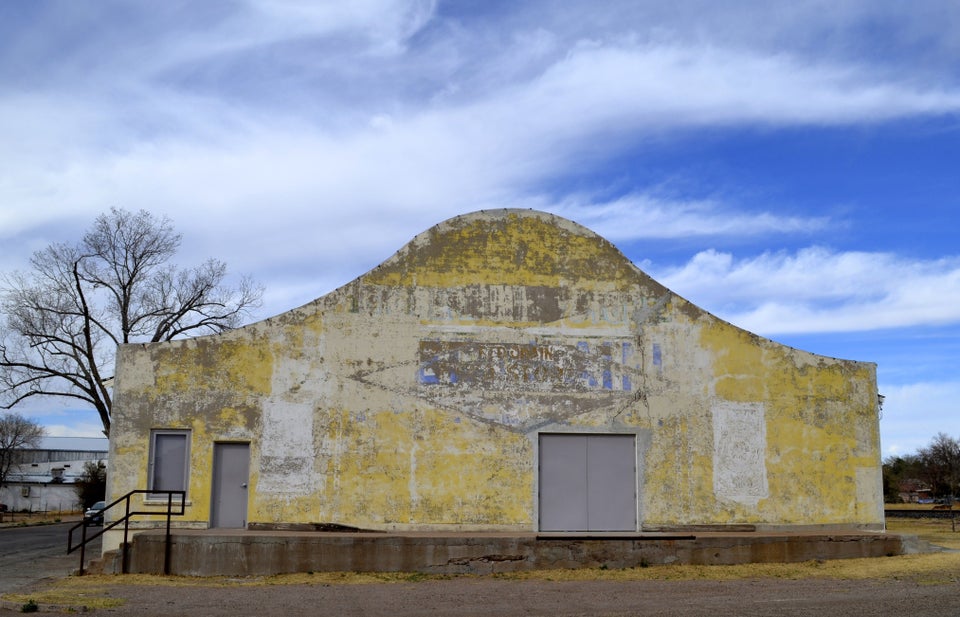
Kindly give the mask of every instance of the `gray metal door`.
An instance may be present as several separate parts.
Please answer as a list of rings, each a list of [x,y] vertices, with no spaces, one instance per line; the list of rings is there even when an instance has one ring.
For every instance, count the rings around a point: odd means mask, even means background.
[[[539,445],[540,457],[540,500],[539,504],[540,530],[550,531],[586,530],[588,518],[587,505],[587,456],[586,439],[581,435],[540,435]]]
[[[247,487],[249,476],[249,445],[244,443],[216,443],[214,447],[213,480],[211,506],[211,526],[221,528],[246,528],[246,523],[248,494]]]
[[[542,434],[539,439],[540,453],[540,490],[539,509],[541,531],[636,531],[636,469],[635,436],[625,435]]]

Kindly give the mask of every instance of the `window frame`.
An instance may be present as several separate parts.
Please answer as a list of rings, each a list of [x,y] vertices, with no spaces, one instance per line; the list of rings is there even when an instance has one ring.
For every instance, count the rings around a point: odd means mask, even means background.
[[[187,429],[163,429],[152,429],[150,436],[147,476],[147,490],[155,490],[156,476],[157,438],[164,436],[178,436],[184,438],[184,451],[183,468],[182,489],[158,489],[162,490],[183,490],[186,496],[189,489],[191,441],[191,431]],[[166,495],[155,495],[147,494],[144,501],[167,502]],[[174,496],[174,500],[179,500],[179,496]]]

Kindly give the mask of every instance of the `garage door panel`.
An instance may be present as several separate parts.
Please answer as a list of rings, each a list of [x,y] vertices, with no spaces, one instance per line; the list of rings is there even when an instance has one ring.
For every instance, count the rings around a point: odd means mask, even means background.
[[[587,487],[588,521],[590,530],[623,531],[632,531],[636,529],[636,502],[635,441],[632,435],[599,435],[587,437],[588,450],[587,461]]]
[[[540,441],[540,529],[546,531],[587,530],[587,443],[577,435],[542,435]]]
[[[627,435],[544,434],[540,436],[540,529],[544,531],[631,531],[636,529],[636,469],[635,436]]]

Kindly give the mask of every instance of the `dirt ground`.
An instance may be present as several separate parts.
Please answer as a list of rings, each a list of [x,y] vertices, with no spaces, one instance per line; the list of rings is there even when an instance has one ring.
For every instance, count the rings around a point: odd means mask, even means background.
[[[865,615],[883,617],[960,615],[960,583],[953,581],[936,584],[883,580],[771,580],[713,581],[582,581],[502,580],[491,578],[461,578],[385,584],[314,584],[267,586],[174,587],[124,584],[105,588],[101,591],[124,604],[118,608],[95,608],[94,613],[107,615],[154,616],[187,615],[228,616],[249,615],[402,617],[424,615],[492,616],[707,616],[713,617],[786,616],[834,616]],[[19,612],[15,607],[7,607],[0,614]]]
[[[701,566],[655,567],[623,570],[543,571],[537,574],[441,578],[412,573],[389,575],[314,573],[268,577],[202,579],[185,577],[153,577],[141,575],[72,577],[50,576],[3,598],[0,615],[19,613],[27,599],[38,598],[40,613],[64,611],[123,616],[209,615],[237,617],[243,615],[406,617],[416,615],[501,616],[682,616],[686,617],[817,616],[939,617],[960,615],[960,534],[943,520],[888,522],[895,531],[915,533],[947,549],[938,553],[869,559],[806,562],[801,564],[751,564],[740,566]]]

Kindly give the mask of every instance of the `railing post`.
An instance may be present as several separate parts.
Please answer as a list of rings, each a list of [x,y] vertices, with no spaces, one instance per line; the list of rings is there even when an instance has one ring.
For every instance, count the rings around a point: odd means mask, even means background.
[[[128,573],[128,535],[130,515],[130,500],[133,493],[126,494],[125,503],[124,530],[123,543],[121,549],[121,573],[124,574]]]
[[[168,498],[166,518],[165,550],[164,557],[164,575],[169,575],[170,573],[171,536],[170,530],[171,524],[171,516],[173,491],[168,492]]]
[[[130,539],[129,532],[130,518],[135,515],[156,516],[156,511],[144,511],[132,510],[131,500],[135,494],[167,494],[167,505],[164,556],[164,574],[169,574],[170,568],[172,545],[172,537],[171,533],[173,497],[175,493],[180,497],[178,516],[184,515],[185,497],[186,492],[182,490],[150,490],[136,489],[110,503],[103,511],[105,517],[106,511],[124,501],[125,513],[122,519],[111,521],[108,527],[104,517],[104,529],[96,533],[92,537],[88,537],[87,530],[88,521],[85,519],[70,529],[68,533],[67,554],[72,553],[75,549],[80,549],[81,562],[78,575],[84,575],[85,549],[87,542],[102,536],[107,531],[123,523],[123,541],[120,548],[121,552],[121,573],[129,573],[129,549]],[[77,546],[73,546],[73,534],[76,529],[82,527],[81,541]]]
[[[84,574],[85,550],[86,542],[86,535],[87,525],[84,519],[82,527],[80,551],[80,564],[78,576],[83,576]]]

